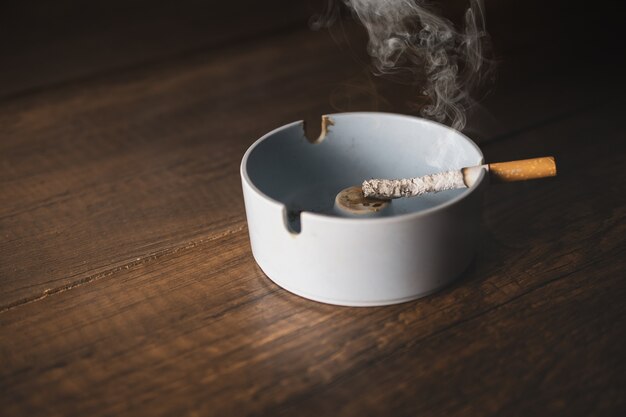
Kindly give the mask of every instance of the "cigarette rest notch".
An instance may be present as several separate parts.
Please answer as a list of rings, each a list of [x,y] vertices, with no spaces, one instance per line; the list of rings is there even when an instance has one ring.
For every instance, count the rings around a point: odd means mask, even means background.
[[[302,121],[302,127],[306,138],[310,143],[315,144],[321,143],[326,137],[329,131],[330,127],[334,125],[334,121],[328,116],[325,115],[321,116],[320,130],[315,129],[316,123],[311,123],[305,120]]]

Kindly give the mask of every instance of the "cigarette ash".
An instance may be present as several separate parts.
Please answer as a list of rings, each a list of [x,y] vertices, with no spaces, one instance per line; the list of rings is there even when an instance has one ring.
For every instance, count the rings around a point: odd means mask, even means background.
[[[368,198],[389,199],[418,196],[428,193],[435,193],[443,191],[462,188],[466,187],[462,171],[458,170],[453,170],[415,178],[387,180],[389,179],[372,179],[363,182],[362,187],[364,196]]]

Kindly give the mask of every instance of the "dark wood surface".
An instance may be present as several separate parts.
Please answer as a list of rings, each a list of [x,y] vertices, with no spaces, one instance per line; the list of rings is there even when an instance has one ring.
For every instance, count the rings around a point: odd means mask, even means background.
[[[475,262],[456,284],[422,300],[381,308],[345,308],[309,302],[280,289],[263,275],[250,254],[238,169],[242,153],[260,135],[287,122],[347,109],[409,112],[401,90],[365,76],[362,32],[349,26],[344,33],[313,32],[270,23],[277,31],[258,29],[211,44],[185,32],[178,41],[197,40],[195,53],[173,42],[162,51],[148,48],[137,62],[132,44],[107,66],[70,65],[74,74],[54,69],[37,82],[14,68],[3,69],[15,82],[0,95],[0,415],[37,415],[353,415],[434,416],[623,415],[626,411],[626,196],[626,156],[622,70],[614,60],[593,61],[608,49],[598,48],[585,56],[528,39],[525,32],[500,48],[498,82],[471,119],[467,131],[480,145],[488,162],[555,154],[559,167],[558,178],[490,187],[485,197],[481,237]],[[281,21],[297,22],[303,12],[287,11]],[[40,56],[36,46],[18,56]],[[74,49],[59,37],[50,41]]]

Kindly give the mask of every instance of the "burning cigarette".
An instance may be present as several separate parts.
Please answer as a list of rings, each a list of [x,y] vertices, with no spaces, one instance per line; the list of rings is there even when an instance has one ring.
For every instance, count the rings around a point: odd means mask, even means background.
[[[396,198],[417,196],[429,193],[434,193],[447,190],[471,187],[478,179],[480,172],[484,169],[488,172],[491,179],[497,182],[505,182],[520,181],[555,176],[557,171],[554,156],[489,164],[464,168],[457,170],[442,172],[415,178],[399,179],[372,179],[363,182],[362,189],[365,197],[387,200]]]

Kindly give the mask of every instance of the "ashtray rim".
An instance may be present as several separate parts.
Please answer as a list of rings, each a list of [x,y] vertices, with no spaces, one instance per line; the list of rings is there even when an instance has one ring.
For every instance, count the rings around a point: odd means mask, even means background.
[[[453,198],[442,203],[426,209],[410,213],[399,214],[388,217],[378,217],[374,216],[362,217],[339,217],[328,214],[305,211],[301,213],[302,219],[307,218],[312,220],[332,223],[349,221],[355,223],[361,222],[370,223],[390,223],[401,222],[426,216],[456,204],[473,194],[482,184],[486,177],[486,173],[483,169],[475,183]],[[256,194],[267,202],[286,210],[286,205],[262,192],[254,183],[249,176],[247,170],[247,164],[249,157],[256,147],[273,135],[280,131],[299,125],[303,126],[305,121],[301,120],[285,124],[274,129],[262,136],[250,145],[244,154],[240,166],[240,176]],[[345,112],[322,115],[331,119],[335,116],[375,116],[388,118],[417,119],[421,122],[438,126],[455,134],[466,141],[480,156],[479,164],[484,164],[484,156],[477,144],[461,132],[441,123],[416,116],[399,114],[387,112],[364,112]]]

